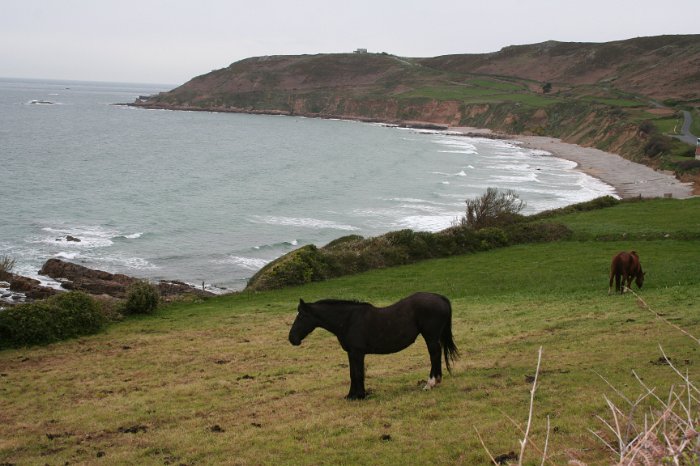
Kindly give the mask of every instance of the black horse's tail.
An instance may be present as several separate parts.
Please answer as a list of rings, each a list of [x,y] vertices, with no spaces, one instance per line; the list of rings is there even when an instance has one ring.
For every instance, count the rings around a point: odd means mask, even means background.
[[[451,373],[451,364],[455,362],[459,357],[459,351],[454,341],[451,328],[452,312],[451,304],[449,300],[446,299],[449,311],[449,317],[440,337],[440,342],[443,349],[446,367],[449,373]]]

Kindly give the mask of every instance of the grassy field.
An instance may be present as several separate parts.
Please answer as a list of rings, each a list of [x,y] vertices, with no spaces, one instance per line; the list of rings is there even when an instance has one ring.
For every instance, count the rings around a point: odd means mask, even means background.
[[[169,305],[152,316],[126,320],[97,335],[47,346],[0,352],[0,464],[442,464],[480,465],[490,462],[475,433],[476,428],[494,456],[518,450],[521,433],[510,419],[524,428],[539,346],[544,348],[530,437],[540,449],[544,445],[546,416],[550,417],[549,464],[565,464],[572,458],[591,464],[611,464],[614,458],[589,430],[605,435],[599,416],[610,419],[604,396],[624,404],[608,383],[631,399],[644,391],[632,374],[633,369],[663,397],[680,380],[668,365],[659,363],[661,345],[677,367],[697,382],[699,374],[698,344],[656,317],[653,310],[695,335],[700,335],[700,203],[694,199],[625,203],[612,208],[560,217],[576,232],[576,240],[549,244],[525,245],[393,268],[272,292],[235,294],[205,301]],[[367,385],[372,394],[363,402],[344,401],[349,382],[347,358],[334,337],[318,329],[297,348],[286,341],[299,297],[307,301],[330,297],[365,300],[385,306],[419,289],[448,295],[453,305],[453,334],[463,356],[438,388],[425,393],[421,388],[430,367],[422,340],[399,354],[367,357]],[[644,289],[636,291],[651,309],[644,307],[633,294],[608,296],[608,266],[614,252],[637,249],[647,275]],[[523,464],[540,464],[541,455],[530,445]],[[600,241],[624,233],[633,234],[630,238]]]

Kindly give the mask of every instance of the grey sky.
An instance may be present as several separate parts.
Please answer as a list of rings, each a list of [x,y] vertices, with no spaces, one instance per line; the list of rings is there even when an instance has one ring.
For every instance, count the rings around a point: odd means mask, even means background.
[[[360,47],[373,51],[413,57],[465,53],[494,52],[507,45],[536,43],[548,40],[587,42],[602,42],[650,35],[700,33],[700,2],[696,0],[676,0],[669,2],[654,0],[589,0],[585,2],[564,0],[477,0],[448,1],[318,0],[273,1],[269,0],[189,0],[0,0],[0,76],[180,84],[193,77],[250,56],[334,52],[348,52]]]

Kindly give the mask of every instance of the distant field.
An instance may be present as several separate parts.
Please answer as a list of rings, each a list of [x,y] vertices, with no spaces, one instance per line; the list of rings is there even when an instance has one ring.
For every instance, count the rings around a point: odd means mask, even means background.
[[[272,292],[239,294],[165,307],[153,316],[126,320],[97,335],[48,346],[0,352],[0,462],[23,464],[360,464],[489,464],[489,460],[476,435],[476,428],[494,456],[518,450],[521,434],[508,418],[523,427],[527,418],[529,395],[540,346],[544,352],[535,404],[531,440],[542,449],[547,415],[552,425],[549,442],[550,460],[556,465],[575,458],[590,464],[612,464],[612,455],[588,430],[605,433],[599,417],[610,418],[604,395],[623,407],[624,402],[608,383],[632,400],[643,391],[630,372],[634,370],[662,396],[679,380],[668,365],[659,363],[660,347],[696,382],[700,375],[699,345],[659,319],[631,294],[607,296],[610,257],[620,250],[638,250],[648,278],[639,294],[652,309],[693,334],[700,335],[700,239],[675,239],[683,232],[700,235],[698,199],[624,203],[608,209],[559,217],[576,232],[573,241],[519,246],[388,269]],[[287,335],[299,297],[309,301],[331,297],[366,300],[384,306],[419,289],[445,294],[453,303],[453,333],[462,354],[452,376],[446,375],[441,387],[426,393],[420,389],[430,369],[422,340],[399,354],[367,357],[367,383],[372,395],[363,402],[345,402],[349,381],[346,355],[330,333],[316,329],[299,348],[289,345]],[[540,464],[540,453],[528,446],[525,464]],[[627,235],[610,242],[595,237]]]
[[[511,85],[507,83],[487,82],[482,81],[480,85],[476,86],[458,86],[454,85],[438,87],[422,87],[399,95],[398,98],[429,98],[439,100],[455,100],[473,104],[480,103],[490,103],[513,102],[523,104],[532,107],[545,107],[561,101],[554,96],[543,96],[524,91],[525,92],[508,92],[509,90],[516,91],[521,88],[515,85]]]
[[[647,104],[638,100],[627,99],[621,98],[604,98],[592,96],[588,96],[583,99],[593,102],[600,103],[616,107],[643,107],[647,105]]]

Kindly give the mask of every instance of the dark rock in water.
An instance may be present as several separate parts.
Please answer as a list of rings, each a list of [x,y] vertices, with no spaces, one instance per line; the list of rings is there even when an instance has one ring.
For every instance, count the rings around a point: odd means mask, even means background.
[[[71,290],[78,290],[97,295],[108,295],[120,299],[125,298],[127,289],[130,285],[141,280],[122,274],[114,274],[99,270],[93,269],[58,259],[52,258],[45,263],[39,273],[57,280],[61,279],[62,287]],[[214,294],[193,287],[184,283],[175,281],[171,282],[161,281],[157,286],[162,297],[172,296],[191,293],[201,296],[214,296]]]
[[[20,294],[12,296],[13,301],[26,298],[29,300],[44,299],[58,293],[59,291],[55,289],[41,285],[41,282],[35,279],[18,275],[12,274],[9,283],[10,284],[9,289]]]
[[[43,266],[39,272],[39,274],[47,276],[57,280],[62,279],[62,287],[71,290],[78,290],[93,294],[105,294],[120,298],[126,297],[126,288],[137,280],[122,274],[113,274],[99,270],[95,270],[76,264],[65,262],[59,259],[49,259]]]
[[[26,277],[15,275],[10,282],[10,291],[26,292],[31,290],[32,288],[40,285],[40,281]]]
[[[78,238],[70,235],[68,235],[65,237],[66,241],[75,242],[80,242],[82,241]]]

